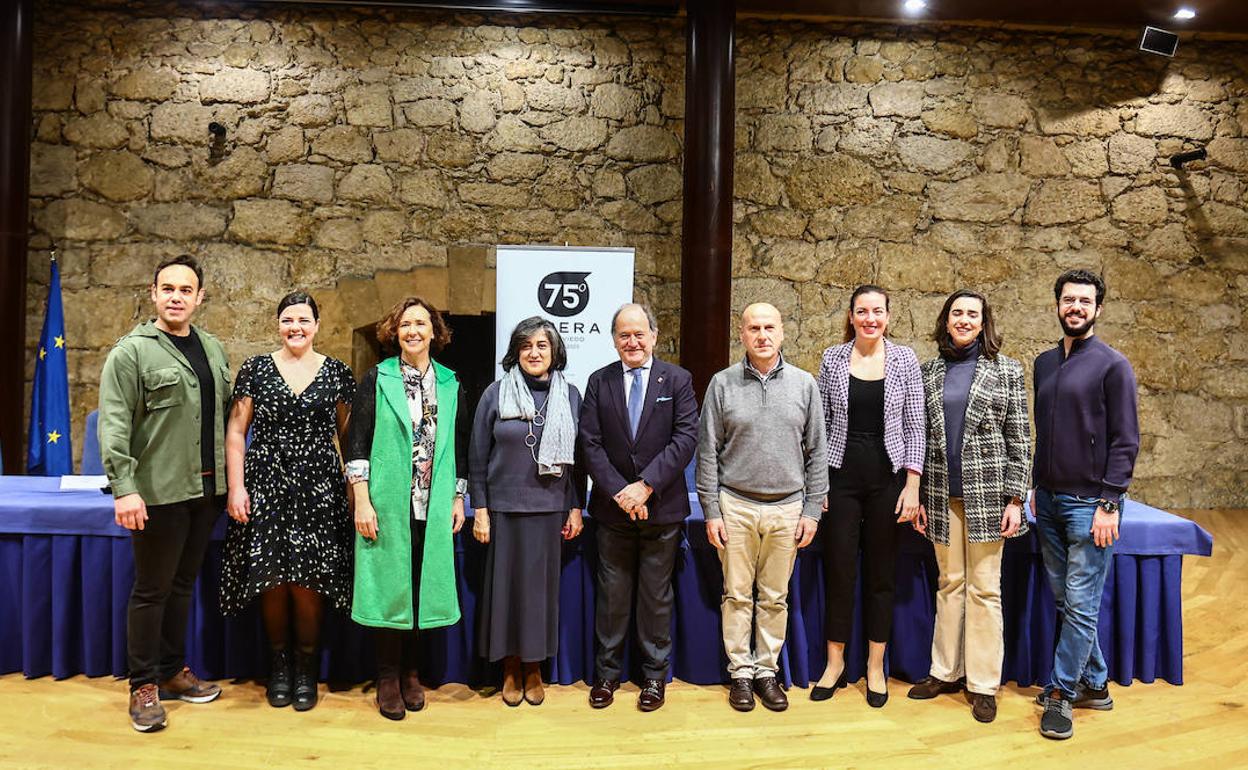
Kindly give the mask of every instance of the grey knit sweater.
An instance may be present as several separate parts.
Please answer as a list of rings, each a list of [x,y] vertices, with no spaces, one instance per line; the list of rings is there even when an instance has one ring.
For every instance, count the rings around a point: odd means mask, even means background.
[[[743,361],[716,373],[708,386],[701,415],[696,472],[697,491],[705,519],[720,519],[719,494],[722,490],[752,500],[773,502],[800,498],[803,502],[802,516],[818,521],[828,486],[825,425],[820,395],[813,375],[781,360],[765,378]]]

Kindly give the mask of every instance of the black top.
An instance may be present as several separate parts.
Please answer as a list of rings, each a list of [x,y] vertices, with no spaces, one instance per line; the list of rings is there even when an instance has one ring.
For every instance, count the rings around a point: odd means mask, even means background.
[[[212,473],[216,467],[215,460],[214,429],[213,424],[216,399],[214,378],[201,341],[193,326],[187,336],[178,336],[161,330],[187,360],[196,376],[200,393],[201,412],[200,417],[200,442],[201,470]],[[224,488],[224,479],[219,483],[218,488]]]
[[[979,343],[977,338],[967,347],[957,351],[955,356],[945,358],[946,371],[942,395],[946,440],[946,456],[950,497],[963,497],[961,448],[963,444],[966,411],[969,401],[970,391],[978,361]]]
[[[884,379],[874,380],[861,380],[850,374],[848,397],[848,432],[853,433],[861,433],[884,436]]]

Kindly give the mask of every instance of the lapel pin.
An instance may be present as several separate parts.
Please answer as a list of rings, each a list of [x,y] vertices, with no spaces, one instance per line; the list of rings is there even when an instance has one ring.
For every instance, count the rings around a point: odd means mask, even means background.
[[[664,382],[662,376],[661,376],[657,378],[657,382],[660,383]]]

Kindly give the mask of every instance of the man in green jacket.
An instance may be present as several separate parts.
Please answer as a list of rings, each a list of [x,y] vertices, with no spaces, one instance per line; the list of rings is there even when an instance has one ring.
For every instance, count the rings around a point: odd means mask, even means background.
[[[135,578],[128,609],[127,627],[131,725],[140,732],[156,731],[168,724],[161,698],[205,704],[221,694],[218,685],[202,682],[185,665],[185,640],[191,594],[225,492],[224,425],[231,396],[231,381],[224,349],[216,338],[192,326],[191,319],[204,298],[203,271],[193,257],[182,254],[158,265],[150,290],[157,318],[139,325],[116,343],[105,361],[99,389],[99,446],[114,497],[116,523],[132,531]]]

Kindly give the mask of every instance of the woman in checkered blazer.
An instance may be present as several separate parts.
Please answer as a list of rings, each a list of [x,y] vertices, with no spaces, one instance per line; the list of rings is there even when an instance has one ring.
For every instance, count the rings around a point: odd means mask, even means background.
[[[941,354],[922,366],[927,418],[925,469],[921,485],[922,508],[914,526],[934,543],[939,574],[931,673],[909,691],[909,698],[925,699],[962,690],[963,677],[976,720],[990,723],[996,716],[995,694],[1001,678],[1004,647],[1001,602],[1001,567],[1004,539],[1026,532],[1021,506],[1029,483],[1030,451],[1024,373],[1020,362],[1000,354],[1001,337],[996,331],[990,305],[983,295],[966,289],[955,291],[945,302],[932,334]]]

